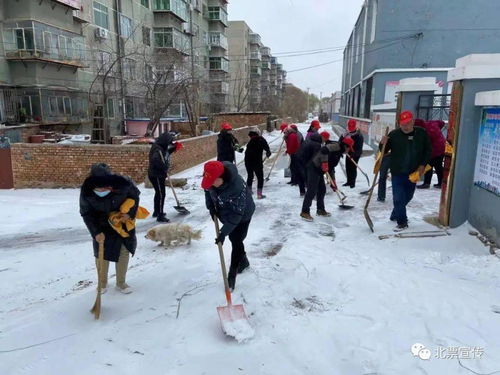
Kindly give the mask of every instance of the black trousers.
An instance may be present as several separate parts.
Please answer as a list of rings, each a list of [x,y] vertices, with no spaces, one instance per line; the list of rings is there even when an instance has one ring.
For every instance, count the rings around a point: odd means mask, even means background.
[[[346,160],[346,165],[347,183],[351,186],[355,186],[356,181],[357,177],[357,168],[355,164],[353,163],[349,157],[347,157]],[[351,156],[353,160],[357,163],[359,162],[360,157]]]
[[[429,163],[433,168],[434,169],[438,179],[438,184],[441,185],[443,176],[443,165],[444,155],[442,155],[431,159]],[[432,180],[433,171],[432,169],[426,173],[424,179],[424,183],[426,184],[430,184]]]
[[[229,272],[229,276],[236,276],[237,270],[239,264],[246,254],[244,245],[244,241],[247,235],[250,223],[250,220],[244,222],[240,222],[236,228],[230,233],[228,237],[231,242],[232,246],[231,260]]]
[[[159,215],[164,214],[165,190],[165,178],[148,175],[149,178],[152,184],[155,191],[154,200],[154,213]]]
[[[324,199],[326,192],[326,188],[323,173],[313,166],[309,166],[306,168],[307,176],[307,191],[305,195],[302,208],[302,212],[306,213],[310,213],[310,209],[313,200],[316,195],[317,210],[325,210]]]
[[[290,154],[291,161],[290,165],[291,173],[291,182],[294,183],[298,184],[300,192],[301,193],[305,193],[305,171],[303,166],[299,158],[296,154],[292,154],[291,156]]]
[[[260,163],[255,161],[245,161],[245,165],[247,173],[247,185],[251,188],[253,183],[254,177],[254,173],[257,179],[257,189],[262,190],[264,183],[263,163],[261,161]]]

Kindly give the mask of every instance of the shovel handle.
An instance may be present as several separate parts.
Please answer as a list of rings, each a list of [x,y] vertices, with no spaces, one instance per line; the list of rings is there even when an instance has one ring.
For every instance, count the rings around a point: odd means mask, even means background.
[[[345,195],[342,197],[341,193],[338,188],[336,184],[332,178],[329,172],[327,172],[325,173],[330,184],[334,189],[340,200],[340,201],[342,205],[346,197]]]
[[[266,176],[266,181],[268,181],[270,177],[272,170],[273,170],[276,163],[281,153],[281,150],[285,141],[285,139],[283,139],[281,143],[277,153],[276,156],[275,160],[274,160],[270,170],[267,177]]]
[[[223,249],[223,247],[221,243],[217,243],[219,252],[221,266],[222,274],[224,282],[226,299],[229,306],[232,305],[231,292],[229,286],[227,277],[227,273],[224,256]],[[214,216],[215,229],[217,238],[219,237],[220,233],[218,218]]]
[[[174,188],[169,175],[168,177],[167,175],[167,179],[170,187],[172,191],[178,207],[179,205],[180,207],[180,204]]]

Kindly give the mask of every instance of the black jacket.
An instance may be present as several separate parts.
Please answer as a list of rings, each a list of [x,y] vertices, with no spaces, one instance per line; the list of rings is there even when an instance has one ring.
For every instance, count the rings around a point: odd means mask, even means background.
[[[245,163],[255,164],[262,165],[262,154],[265,150],[267,156],[269,157],[271,153],[268,143],[262,136],[258,135],[253,135],[247,145],[245,153]]]
[[[239,143],[233,134],[229,133],[225,130],[221,130],[218,136],[217,145],[217,161],[224,161],[235,162],[235,149]]]
[[[326,146],[328,147],[329,151],[328,164],[329,162],[329,170],[332,171],[338,164],[343,155],[345,148],[343,144],[337,141],[332,141],[330,140],[326,142]]]
[[[301,147],[298,152],[299,159],[304,166],[307,166],[311,162],[313,158],[316,154],[321,148],[322,143],[322,139],[320,135],[316,132],[317,133],[312,134],[309,138],[304,141]]]
[[[221,231],[221,236],[227,236],[234,230],[239,223],[249,221],[255,210],[255,205],[251,193],[242,177],[238,173],[236,166],[229,162],[223,162],[225,170],[223,176],[224,183],[218,188],[212,187],[205,191],[206,207],[212,214],[216,214],[223,224]]]
[[[162,179],[166,178],[169,168],[170,164],[170,154],[174,151],[175,147],[173,144],[174,136],[168,132],[161,134],[151,147],[149,155],[149,162],[148,175],[152,177],[157,177]]]
[[[345,134],[339,138],[339,141],[342,145],[342,139],[348,137],[352,138],[354,142],[353,149],[354,147],[354,153],[350,152],[349,155],[353,158],[358,159],[362,156],[363,150],[364,138],[359,129],[354,132]]]
[[[105,237],[104,249],[105,247],[104,258],[106,260],[116,262],[118,260],[122,243],[133,256],[137,246],[137,242],[135,229],[129,232],[129,237],[123,238],[109,225],[108,220],[109,214],[114,211],[118,211],[122,203],[128,198],[135,200],[135,205],[128,213],[131,218],[135,218],[139,202],[139,198],[140,192],[133,182],[129,178],[114,174],[105,173],[101,175],[92,175],[85,180],[81,188],[80,201],[80,213],[93,239],[94,255],[98,257],[98,244],[94,239],[97,234],[104,233]],[[99,197],[94,193],[93,188],[103,186],[111,186],[113,189],[111,193],[104,197]]]

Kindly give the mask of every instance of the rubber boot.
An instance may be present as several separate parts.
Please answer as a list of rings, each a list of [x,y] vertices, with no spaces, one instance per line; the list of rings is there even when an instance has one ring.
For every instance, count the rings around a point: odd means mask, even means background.
[[[257,199],[262,199],[266,198],[266,196],[262,194],[262,189],[258,189],[257,192]]]

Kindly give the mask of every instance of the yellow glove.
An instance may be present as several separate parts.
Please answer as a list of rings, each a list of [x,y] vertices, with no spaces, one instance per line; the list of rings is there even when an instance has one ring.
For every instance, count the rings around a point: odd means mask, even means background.
[[[447,142],[446,141],[445,154],[450,155],[452,155],[454,151],[454,149],[452,145]]]
[[[421,176],[418,170],[416,170],[416,171],[409,175],[409,179],[411,182],[416,184],[420,179]],[[424,174],[432,169],[433,168],[429,165],[426,165],[425,169]]]

